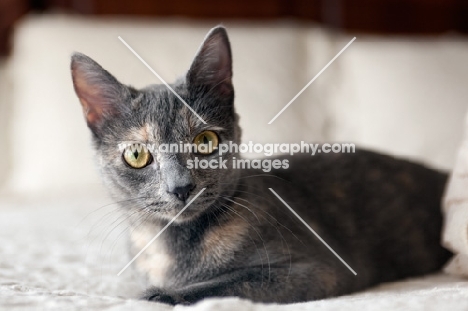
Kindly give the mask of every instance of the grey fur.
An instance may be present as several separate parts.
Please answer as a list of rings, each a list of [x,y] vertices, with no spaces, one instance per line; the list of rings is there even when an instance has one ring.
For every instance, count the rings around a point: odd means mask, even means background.
[[[158,232],[202,187],[207,189],[160,237],[153,249],[143,256],[136,268],[157,285],[146,292],[143,298],[173,304],[194,302],[209,296],[240,296],[256,301],[286,303],[318,299],[354,292],[378,283],[436,271],[447,260],[449,253],[439,245],[441,222],[440,201],[446,180],[446,175],[413,163],[362,150],[354,154],[289,157],[290,169],[265,174],[261,171],[228,169],[190,170],[184,164],[196,154],[153,154],[154,162],[142,169],[133,169],[124,164],[117,146],[120,142],[139,140],[144,143],[191,143],[198,133],[211,129],[217,133],[221,141],[239,143],[241,133],[234,107],[234,91],[232,85],[231,51],[225,28],[217,27],[208,34],[186,76],[171,86],[206,122],[206,126],[163,85],[154,85],[138,90],[121,84],[91,59],[81,54],[73,54],[72,71],[76,91],[82,102],[88,100],[85,111],[103,178],[113,196],[125,210],[144,216],[130,223],[139,232]],[[355,277],[268,191],[271,186],[359,273]],[[174,188],[195,186],[183,201],[174,194]],[[141,250],[140,237],[132,240],[132,255]],[[239,159],[239,154],[225,154],[230,168],[233,155]],[[90,111],[103,112],[96,117],[88,116]],[[85,99],[83,94],[92,94],[96,97]],[[217,158],[216,153],[205,158]]]

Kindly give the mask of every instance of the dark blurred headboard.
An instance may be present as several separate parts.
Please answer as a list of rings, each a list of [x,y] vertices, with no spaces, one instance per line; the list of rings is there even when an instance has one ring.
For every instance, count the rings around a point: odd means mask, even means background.
[[[468,33],[468,0],[133,0],[129,1],[115,0],[0,0],[0,53],[4,55],[7,51],[7,41],[14,22],[29,10],[47,10],[58,8],[74,13],[100,15],[127,15],[167,17],[172,16],[181,16],[202,19],[214,19],[219,22],[228,19],[253,19],[258,20],[267,19],[290,18],[305,20],[313,20],[327,26],[351,32],[417,34],[432,34],[453,31],[464,33]]]

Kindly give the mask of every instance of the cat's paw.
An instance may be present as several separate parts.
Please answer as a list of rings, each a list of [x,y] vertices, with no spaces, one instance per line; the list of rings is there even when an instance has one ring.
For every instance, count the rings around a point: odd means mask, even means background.
[[[158,302],[159,302],[171,305],[183,304],[187,304],[191,303],[189,302],[183,298],[183,296],[171,291],[165,290],[159,288],[153,287],[145,291],[141,298],[141,299],[149,301]]]

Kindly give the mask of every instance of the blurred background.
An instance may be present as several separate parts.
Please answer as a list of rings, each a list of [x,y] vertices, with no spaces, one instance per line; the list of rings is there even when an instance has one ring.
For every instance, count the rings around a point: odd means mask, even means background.
[[[345,142],[418,161],[439,169],[451,170],[462,137],[468,100],[468,0],[214,0],[143,0],[121,1],[99,0],[0,0],[0,278],[1,307],[36,305],[69,308],[71,303],[97,309],[123,302],[116,296],[131,297],[137,293],[130,271],[118,279],[115,274],[127,263],[125,246],[126,218],[106,195],[94,165],[89,132],[84,121],[80,105],[74,93],[69,68],[71,55],[75,50],[87,54],[123,82],[138,87],[160,82],[116,37],[121,36],[160,75],[169,83],[184,74],[208,30],[221,23],[228,29],[233,51],[237,111],[240,115],[244,141],[265,142]],[[358,38],[272,125],[268,123],[354,36]],[[414,296],[402,296],[397,285],[398,295],[390,297],[384,305],[399,307]],[[453,284],[436,278],[427,288]],[[101,292],[107,297],[96,297]]]
[[[203,37],[210,28],[221,23],[228,28],[233,50],[237,109],[240,114],[244,141],[270,142],[317,141],[343,141],[422,161],[438,168],[451,169],[460,138],[468,96],[468,39],[468,2],[460,0],[321,0],[195,1],[183,0],[161,1],[139,0],[125,1],[91,0],[0,0],[0,118],[0,138],[3,160],[0,164],[0,187],[6,194],[41,195],[56,194],[62,191],[100,187],[98,176],[94,170],[88,134],[78,102],[74,95],[69,72],[69,57],[75,50],[89,55],[123,82],[139,87],[160,82],[116,38],[120,35],[167,81],[172,81],[186,71]],[[271,126],[266,123],[355,36],[357,40]]]

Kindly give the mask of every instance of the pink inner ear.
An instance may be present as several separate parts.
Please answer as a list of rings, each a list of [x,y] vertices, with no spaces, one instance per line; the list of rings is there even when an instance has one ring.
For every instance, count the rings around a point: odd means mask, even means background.
[[[74,68],[73,73],[73,79],[75,91],[81,103],[86,120],[89,126],[93,127],[97,127],[102,120],[105,114],[109,113],[112,111],[107,111],[109,107],[108,99],[106,99],[104,95],[104,91],[100,85],[94,84],[90,84],[90,79],[86,79],[84,75],[87,75],[80,70]]]
[[[231,83],[232,72],[231,65],[231,60],[230,56],[229,47],[217,36],[208,39],[208,42],[206,42],[206,51],[204,51],[206,59],[205,66],[207,66],[206,70],[209,72],[213,72],[212,82],[219,83]]]
[[[87,123],[94,126],[97,126],[100,122],[102,118],[102,110],[98,111],[94,109],[90,108],[91,107],[85,99],[81,98],[80,97],[80,101],[81,103],[83,108],[83,112],[85,116]]]
[[[219,94],[232,94],[232,64],[230,46],[224,29],[217,28],[211,31],[203,43],[189,70],[189,81],[195,85],[206,85],[216,89]]]

